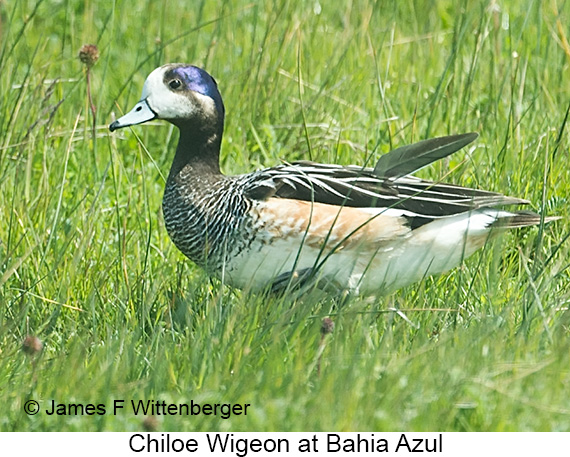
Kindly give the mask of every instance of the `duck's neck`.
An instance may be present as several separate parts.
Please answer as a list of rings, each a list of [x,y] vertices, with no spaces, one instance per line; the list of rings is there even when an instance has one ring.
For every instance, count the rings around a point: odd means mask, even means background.
[[[170,170],[169,179],[174,179],[185,167],[190,166],[192,173],[197,173],[203,176],[217,176],[221,175],[219,164],[219,155],[223,130],[223,121],[212,127],[187,123],[177,125],[180,132],[179,140],[175,156]]]

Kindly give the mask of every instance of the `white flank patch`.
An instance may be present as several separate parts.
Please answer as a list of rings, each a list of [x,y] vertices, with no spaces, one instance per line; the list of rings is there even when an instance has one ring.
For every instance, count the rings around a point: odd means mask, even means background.
[[[498,219],[513,214],[505,211],[487,209],[438,219],[392,241],[386,240],[376,243],[359,244],[333,253],[322,263],[331,251],[322,252],[314,246],[305,245],[301,247],[303,241],[302,232],[292,237],[289,231],[286,239],[273,238],[272,242],[264,244],[261,239],[272,239],[269,233],[260,236],[260,241],[252,244],[251,249],[234,258],[226,269],[226,278],[235,286],[247,289],[261,289],[282,274],[314,268],[316,264],[321,264],[316,276],[340,288],[364,294],[389,292],[418,281],[428,275],[441,273],[457,266],[466,258],[484,245],[490,232],[490,225]],[[398,216],[403,212],[396,210],[387,210],[389,215]],[[379,208],[363,208],[363,212],[374,213]]]

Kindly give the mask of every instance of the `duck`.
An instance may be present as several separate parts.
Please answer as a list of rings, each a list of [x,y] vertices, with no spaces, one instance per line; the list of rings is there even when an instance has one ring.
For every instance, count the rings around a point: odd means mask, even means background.
[[[236,288],[253,291],[266,290],[278,292],[301,286],[368,295],[384,295],[433,275],[446,272],[483,247],[493,237],[507,229],[538,225],[556,219],[525,210],[506,210],[504,206],[527,205],[529,201],[495,192],[421,179],[413,175],[416,171],[465,147],[478,137],[477,133],[458,134],[424,140],[397,148],[381,156],[374,167],[326,164],[309,161],[284,162],[273,167],[233,176],[224,175],[220,169],[219,160],[225,117],[225,107],[215,79],[201,67],[183,63],[170,63],[154,69],[145,80],[140,100],[130,111],[110,124],[111,131],[159,119],[169,122],[179,129],[179,140],[165,186],[162,208],[166,229],[172,241],[183,254],[211,275]]]

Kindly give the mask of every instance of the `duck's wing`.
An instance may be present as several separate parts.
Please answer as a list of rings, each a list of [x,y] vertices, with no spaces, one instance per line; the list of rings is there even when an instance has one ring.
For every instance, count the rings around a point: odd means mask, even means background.
[[[437,159],[451,154],[474,139],[477,134],[467,134],[429,140],[395,150],[382,157],[374,169],[355,166],[345,166],[322,164],[303,161],[267,169],[250,175],[245,191],[250,198],[261,200],[273,197],[329,204],[341,207],[384,208],[400,210],[402,215],[419,218],[417,223],[421,225],[435,218],[448,216],[485,207],[516,204],[528,204],[526,200],[506,196],[499,193],[428,181],[411,176],[401,176],[408,170],[414,171]]]

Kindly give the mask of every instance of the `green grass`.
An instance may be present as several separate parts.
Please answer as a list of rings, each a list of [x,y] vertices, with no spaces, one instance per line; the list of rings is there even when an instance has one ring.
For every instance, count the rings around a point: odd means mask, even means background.
[[[209,416],[159,418],[159,431],[356,430],[570,430],[569,206],[570,178],[567,114],[570,97],[569,2],[502,2],[499,10],[486,1],[395,1],[305,2],[298,0],[269,2],[205,1],[191,7],[188,2],[118,1],[112,6],[92,0],[0,2],[0,375],[0,430],[141,430],[144,417],[125,413],[90,416],[26,416],[22,404],[31,397],[47,407],[50,401],[103,404],[111,411],[113,399],[159,399],[171,402],[251,403],[249,414],[225,420]],[[147,73],[166,62],[190,62],[205,67],[219,82],[227,111],[221,168],[230,175],[297,159],[362,164],[399,145],[432,136],[471,131],[481,132],[474,147],[420,172],[423,177],[494,190],[531,200],[535,211],[563,218],[546,226],[510,232],[448,274],[423,281],[387,297],[353,299],[339,310],[331,298],[312,295],[298,299],[268,298],[234,291],[209,278],[175,249],[166,234],[160,210],[162,191],[177,139],[172,127],[162,122],[110,134],[105,126],[137,101]],[[101,56],[92,69],[92,90],[96,113],[96,137],[86,92],[86,71],[76,55],[84,43],[97,43]],[[32,357],[21,350],[25,335],[37,335],[45,345],[41,354]],[[321,319],[330,315],[337,326],[319,349]],[[319,377],[316,367],[319,350],[323,350]]]

